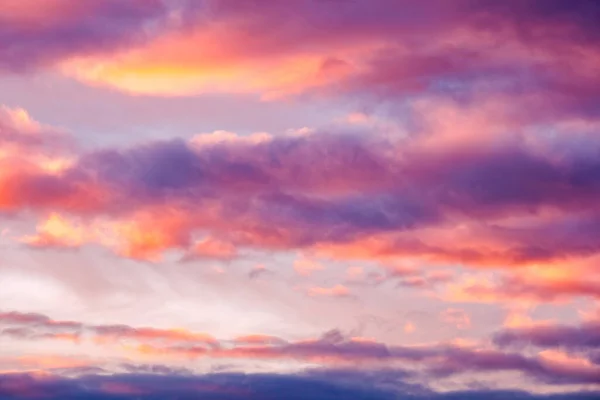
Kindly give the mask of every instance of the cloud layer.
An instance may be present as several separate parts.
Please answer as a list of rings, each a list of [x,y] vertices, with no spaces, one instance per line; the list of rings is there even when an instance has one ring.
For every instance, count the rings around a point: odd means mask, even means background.
[[[469,399],[475,400],[492,398],[503,399],[536,400],[564,400],[568,399],[589,400],[596,398],[596,392],[562,395],[533,395],[517,391],[496,391],[476,390],[460,392],[436,393],[414,386],[404,384],[392,373],[382,374],[382,379],[378,381],[370,376],[343,371],[324,371],[305,375],[247,374],[214,374],[201,376],[142,374],[124,374],[109,376],[83,376],[73,379],[67,379],[56,377],[43,377],[28,375],[5,375],[0,378],[0,395],[10,398],[20,398],[37,399],[41,398],[82,399],[127,399],[133,396],[138,399],[156,399],[168,397],[175,397],[179,399],[192,399],[209,396],[218,400],[249,399],[280,399],[282,393],[287,393],[288,398],[299,399],[319,399],[328,400],[347,398],[370,400],[396,399],[401,394],[403,398],[413,400],[430,399],[434,400]]]
[[[421,376],[439,379],[477,373],[506,371],[521,373],[534,380],[553,385],[578,384],[599,384],[600,367],[595,360],[596,351],[600,347],[591,328],[597,327],[597,322],[579,327],[544,327],[527,330],[498,332],[493,341],[501,348],[490,347],[483,343],[476,345],[463,345],[448,343],[424,346],[393,346],[358,337],[349,337],[336,330],[326,332],[320,338],[296,341],[264,335],[248,335],[228,340],[218,340],[206,333],[145,327],[137,328],[125,325],[89,325],[72,321],[55,321],[43,315],[8,312],[0,314],[0,335],[18,340],[44,340],[65,341],[79,344],[88,341],[100,346],[114,346],[148,356],[159,362],[175,359],[252,360],[298,361],[333,366],[355,367],[359,365],[383,368],[402,369],[407,376],[417,377]],[[528,340],[545,349],[563,348],[584,350],[573,354],[576,358],[569,358],[567,353],[560,359],[546,355],[532,356],[523,353],[501,350],[504,346]]]

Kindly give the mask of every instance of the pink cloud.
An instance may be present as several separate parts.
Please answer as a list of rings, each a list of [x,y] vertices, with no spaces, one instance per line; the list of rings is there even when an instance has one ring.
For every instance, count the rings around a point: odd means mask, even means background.
[[[316,296],[337,297],[345,297],[350,296],[351,293],[349,289],[342,285],[338,284],[331,287],[313,287],[308,290],[308,294],[311,296]]]
[[[322,270],[325,268],[321,264],[313,260],[308,259],[303,257],[294,260],[294,270],[300,275],[306,277],[312,275],[313,272]]]

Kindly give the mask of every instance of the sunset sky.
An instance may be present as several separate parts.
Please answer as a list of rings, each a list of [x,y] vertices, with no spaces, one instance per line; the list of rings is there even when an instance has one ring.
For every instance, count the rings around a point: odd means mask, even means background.
[[[0,0],[0,400],[17,399],[393,400],[600,400],[600,0]]]

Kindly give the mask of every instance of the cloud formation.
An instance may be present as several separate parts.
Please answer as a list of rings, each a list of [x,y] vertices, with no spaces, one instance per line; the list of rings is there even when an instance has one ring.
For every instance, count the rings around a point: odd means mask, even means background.
[[[590,398],[600,386],[600,355],[597,317],[573,323],[575,309],[594,308],[600,299],[600,113],[600,28],[600,2],[592,0],[294,0],[131,0],[6,0],[0,3],[0,87],[0,138],[0,217],[7,226],[1,228],[0,301],[5,307],[67,315],[74,320],[58,320],[36,313],[0,312],[0,397],[99,398],[280,398],[283,392],[299,398],[432,399],[485,398],[562,399],[548,392],[569,392],[568,398]],[[261,131],[290,122],[289,131]],[[127,123],[103,124],[126,114]],[[524,392],[501,392],[494,388],[523,388]],[[495,328],[508,309],[509,315],[500,331]]]
[[[136,1],[125,4],[112,0],[95,0],[84,6],[73,0],[53,0],[41,7],[29,0],[21,1],[10,0],[0,9],[1,68],[17,72],[39,67],[53,67],[90,83],[108,85],[128,92],[158,95],[190,95],[209,92],[253,93],[269,97],[309,92],[325,94],[410,95],[425,92],[471,94],[476,86],[476,91],[511,92],[514,96],[538,102],[548,112],[557,106],[592,114],[599,83],[594,73],[599,61],[598,30],[592,22],[599,7],[591,0],[564,1],[510,0],[499,5],[489,1],[456,0],[451,3],[435,0],[430,7],[408,0],[379,2],[376,6],[366,0],[333,2],[313,0],[303,0],[276,6],[267,1],[234,2],[227,0],[212,0],[200,2]]]
[[[354,135],[321,133],[312,135],[273,137],[260,143],[224,142],[198,147],[182,141],[154,142],[127,149],[110,149],[80,155],[73,165],[56,173],[39,173],[21,177],[22,191],[14,206],[30,206],[58,212],[93,213],[115,217],[138,214],[141,224],[147,214],[167,205],[173,210],[155,222],[166,226],[165,241],[177,246],[195,225],[219,233],[227,228],[231,240],[264,246],[309,246],[320,242],[331,243],[350,242],[363,236],[411,231],[439,226],[458,218],[465,224],[481,218],[489,220],[489,226],[473,226],[470,233],[489,241],[489,251],[464,248],[456,250],[443,248],[441,243],[426,244],[415,234],[412,239],[386,237],[373,252],[421,252],[432,256],[476,262],[496,259],[518,263],[594,253],[593,233],[597,224],[593,199],[597,196],[593,172],[597,167],[587,155],[596,144],[591,139],[587,149],[548,149],[542,153],[538,147],[549,143],[511,140],[499,147],[491,143],[480,148],[461,146],[440,152],[419,149],[419,139],[391,143],[385,140]],[[523,226],[501,226],[501,220],[510,214],[527,216],[533,210],[541,213],[546,207],[562,212],[564,217],[543,218]],[[202,204],[205,211],[191,215],[190,204]],[[243,192],[247,198],[243,204],[233,196]],[[578,219],[575,213],[589,213],[593,218]],[[242,217],[225,220],[224,212]],[[40,185],[49,188],[39,197]],[[263,239],[255,237],[259,231]],[[279,211],[266,213],[266,209]]]
[[[492,92],[502,91],[530,97],[531,92],[548,109],[560,103],[570,107],[593,104],[597,99],[598,82],[593,73],[598,64],[598,31],[589,17],[598,13],[597,5],[588,0],[574,2],[529,0],[522,2],[512,0],[499,5],[489,1],[456,0],[451,3],[435,0],[430,7],[411,1],[381,1],[375,6],[367,0],[335,2],[304,0],[273,7],[270,2],[258,1],[240,3],[227,0],[212,0],[204,2],[169,3],[172,13],[183,16],[154,38],[107,55],[76,58],[67,63],[66,72],[87,81],[109,85],[129,92],[164,95],[188,95],[207,92],[256,93],[267,97],[312,92],[331,94],[363,93],[390,96],[414,94],[424,91],[468,93],[473,89],[463,85],[465,81]],[[583,60],[574,69],[573,60]]]
[[[544,348],[558,348],[574,350],[587,350],[600,348],[600,321],[587,321],[579,326],[557,325],[544,325],[511,329],[500,332],[494,338],[495,343],[503,346],[516,345],[526,346],[529,345]]]
[[[231,260],[249,249],[268,250],[304,249],[331,258],[387,261],[409,257],[440,263],[459,263],[466,266],[489,268],[530,266],[568,262],[588,277],[584,281],[578,276],[549,279],[549,274],[538,274],[534,281],[512,274],[501,292],[537,294],[540,299],[560,295],[598,297],[599,277],[590,260],[598,254],[597,234],[600,216],[595,199],[598,195],[596,158],[591,155],[600,150],[600,145],[592,133],[567,123],[556,140],[534,130],[497,137],[493,121],[480,131],[488,135],[475,142],[457,137],[439,147],[455,129],[439,124],[438,114],[461,119],[492,115],[491,110],[467,108],[460,115],[456,105],[434,102],[414,106],[432,113],[415,114],[422,122],[420,130],[411,136],[387,136],[379,132],[353,131],[345,125],[338,130],[249,137],[202,134],[189,141],[177,140],[149,142],[127,148],[113,148],[84,152],[71,145],[55,155],[59,148],[50,142],[56,133],[33,122],[23,111],[4,110],[7,127],[1,148],[28,156],[28,164],[9,156],[2,161],[8,166],[2,176],[2,210],[13,214],[29,210],[48,219],[40,221],[37,234],[23,238],[24,242],[35,247],[77,247],[96,242],[125,257],[158,261],[164,251],[179,250],[184,260],[212,259]],[[586,146],[562,140],[567,135],[580,135]],[[490,292],[491,288],[472,288],[468,291]],[[481,126],[465,127],[467,132]],[[501,129],[517,129],[508,124]]]
[[[481,346],[469,346],[447,343],[418,346],[393,346],[367,339],[347,336],[336,330],[324,333],[320,338],[296,341],[264,335],[249,335],[231,340],[218,340],[210,335],[183,330],[173,330],[145,327],[137,328],[125,325],[90,325],[69,321],[55,321],[43,315],[10,312],[0,314],[1,335],[20,340],[67,340],[75,343],[87,339],[100,346],[120,346],[147,356],[157,357],[158,361],[172,358],[179,359],[196,359],[263,360],[315,362],[324,365],[354,367],[361,365],[401,368],[408,374],[438,379],[472,373],[508,371],[522,373],[534,380],[553,385],[576,384],[599,384],[600,365],[570,363],[568,359],[547,358]],[[527,336],[504,331],[495,337],[494,342],[502,346],[522,339]],[[545,341],[540,344],[546,348],[557,347],[556,343]],[[558,337],[572,337],[561,332],[557,332]],[[586,342],[588,346],[596,346],[593,342]],[[587,328],[563,328],[574,330]]]

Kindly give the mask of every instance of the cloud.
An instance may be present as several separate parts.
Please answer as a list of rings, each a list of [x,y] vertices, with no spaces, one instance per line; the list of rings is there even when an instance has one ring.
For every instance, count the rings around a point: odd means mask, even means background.
[[[186,230],[202,222],[217,230],[220,224],[226,225],[243,240],[259,243],[242,221],[224,220],[223,211],[245,216],[265,237],[263,246],[276,239],[277,230],[288,229],[277,235],[298,247],[318,241],[349,241],[362,233],[401,232],[444,222],[443,212],[460,212],[469,217],[498,218],[509,212],[545,206],[558,207],[567,211],[573,206],[593,207],[582,203],[595,195],[593,186],[568,180],[576,179],[577,169],[570,170],[568,165],[561,166],[517,146],[511,146],[495,154],[463,151],[425,158],[421,155],[407,153],[404,158],[390,159],[383,150],[384,142],[378,143],[352,136],[323,134],[318,136],[301,138],[280,138],[256,145],[219,145],[195,151],[182,141],[159,142],[124,151],[112,150],[82,155],[75,165],[60,174],[44,174],[28,178],[33,189],[39,181],[65,189],[46,192],[47,204],[65,212],[72,196],[83,204],[91,190],[104,194],[87,206],[107,215],[133,215],[136,208],[140,215],[166,202],[174,207],[162,220],[173,222],[172,235],[183,235],[173,243],[186,241]],[[188,216],[190,202],[199,202],[207,210]],[[503,182],[501,178],[511,176],[513,170],[520,171],[520,180]],[[426,198],[424,192],[443,184],[445,189]],[[444,252],[443,248],[421,245],[423,252]],[[244,202],[234,199],[233,194],[241,189],[247,196]],[[498,173],[494,188],[480,187]],[[547,195],[560,186],[566,186],[558,198]],[[451,160],[461,154],[462,164],[453,166]],[[328,191],[336,197],[326,200],[316,198],[325,196]],[[397,178],[405,181],[403,185],[392,185]],[[536,166],[529,176],[527,164]],[[309,237],[308,225],[327,229],[312,229]],[[368,198],[358,191],[369,191]],[[34,199],[22,198],[24,204]],[[267,214],[266,209],[279,210]],[[324,152],[326,159],[319,159]]]
[[[86,357],[47,355],[40,354],[38,355],[23,355],[15,357],[0,357],[0,364],[1,366],[0,375],[23,372],[33,371],[39,373],[53,373],[66,375],[92,372],[95,373],[103,369],[93,364],[92,360]]]
[[[566,277],[563,273],[556,278],[546,278],[533,273],[509,273],[494,281],[486,281],[485,279],[473,280],[450,284],[447,291],[448,298],[457,301],[492,302],[505,302],[511,299],[518,299],[523,302],[563,302],[575,297],[583,297],[598,298],[600,294],[600,282],[595,274],[586,275],[586,268],[576,268],[582,271],[581,276]],[[556,270],[552,265],[546,268],[551,271]]]
[[[159,329],[148,327],[140,327],[136,328],[125,325],[94,325],[71,321],[58,321],[41,314],[31,313],[21,313],[12,311],[0,313],[0,327],[3,327],[0,334],[17,338],[33,340],[38,339],[61,339],[59,340],[87,337],[100,344],[108,344],[122,341],[133,340],[143,343],[169,343],[173,344],[182,343],[202,344],[210,347],[218,345],[217,340],[208,334],[196,333],[181,329]]]
[[[81,27],[77,41],[64,43],[74,55],[61,64],[63,72],[87,82],[115,87],[131,93],[174,96],[219,92],[257,94],[267,98],[305,93],[330,94],[358,94],[379,98],[396,98],[423,93],[454,94],[467,97],[480,92],[509,93],[524,100],[534,100],[542,106],[527,114],[551,116],[556,107],[568,109],[577,114],[592,114],[600,83],[594,73],[598,63],[598,33],[588,16],[597,14],[597,6],[583,0],[566,7],[558,2],[527,1],[525,5],[513,0],[496,6],[493,2],[460,0],[449,4],[437,0],[429,7],[410,1],[381,1],[375,6],[367,0],[344,2],[301,1],[273,7],[270,3],[261,1],[240,6],[228,0],[173,3],[167,13],[158,7],[138,10],[139,5],[130,6],[130,18],[124,20],[122,29],[111,31],[112,36],[89,41],[98,47],[113,51],[95,52],[88,49],[87,31]],[[152,35],[134,36],[134,29],[165,15],[179,15]],[[119,8],[112,4],[100,9],[110,15]],[[103,13],[97,12],[90,22],[102,21]],[[116,36],[127,45],[117,46],[112,41]]]
[[[0,70],[19,72],[28,72],[38,68],[52,66],[71,57],[109,52],[130,45],[139,43],[152,36],[153,24],[166,23],[167,11],[162,1],[157,0],[142,1],[136,0],[126,4],[115,0],[96,0],[83,4],[75,0],[49,0],[42,4],[32,0],[6,0],[0,7]]]
[[[237,249],[230,243],[221,241],[214,238],[207,238],[195,243],[189,254],[184,257],[188,260],[202,258],[222,260],[229,260],[237,256]]]
[[[456,97],[478,104],[480,94],[511,97],[513,104],[536,104],[525,111],[520,107],[514,107],[514,116],[551,120],[563,113],[594,116],[600,82],[595,74],[600,58],[598,31],[589,17],[597,14],[598,6],[587,0],[577,1],[566,6],[560,1],[545,2],[533,0],[524,3],[514,0],[497,5],[489,1],[458,0],[451,5],[437,0],[429,7],[410,1],[381,1],[375,6],[368,0],[334,2],[307,0],[273,7],[270,3],[261,1],[240,6],[228,0],[211,0],[199,2],[132,1],[125,5],[115,0],[98,0],[84,6],[73,0],[51,0],[41,7],[31,0],[11,0],[0,9],[0,48],[0,68],[18,73],[48,66],[93,85],[107,85],[130,93],[173,96],[220,92],[257,94],[265,98],[299,94],[338,95],[357,95],[371,99],[396,99],[425,94]]]
[[[599,373],[600,367],[592,362],[574,363],[569,359],[529,355],[476,345],[463,345],[444,343],[416,346],[394,346],[368,339],[352,337],[344,334],[338,330],[329,331],[315,339],[292,341],[266,335],[249,335],[231,340],[219,340],[207,334],[181,330],[119,325],[89,325],[68,321],[54,321],[42,315],[12,312],[0,314],[1,334],[19,340],[63,340],[66,333],[82,339],[88,338],[97,346],[119,346],[123,349],[158,361],[168,359],[194,360],[200,358],[216,360],[298,361],[353,368],[360,364],[373,367],[402,367],[409,373],[428,379],[440,379],[468,373],[478,373],[519,372],[537,381],[552,385],[587,384],[600,384]],[[505,333],[495,337],[495,342],[502,345],[511,344],[510,335]],[[594,360],[592,353],[582,360]],[[20,328],[19,332],[11,328]]]
[[[494,338],[495,343],[502,346],[526,346],[528,345],[543,348],[554,348],[572,350],[579,350],[600,349],[600,321],[587,321],[578,326],[549,324],[537,325],[526,327],[507,329],[496,334]]]
[[[2,185],[0,208],[15,214],[28,210],[41,217],[37,233],[22,239],[35,247],[75,247],[98,243],[125,257],[156,261],[168,250],[179,250],[185,260],[204,258],[228,260],[238,257],[244,249],[272,250],[311,249],[311,256],[391,262],[408,257],[431,263],[457,263],[474,268],[510,268],[588,259],[597,255],[600,214],[597,207],[596,158],[590,156],[600,145],[593,135],[567,125],[559,136],[553,138],[533,130],[530,135],[497,135],[494,108],[487,110],[427,101],[419,106],[431,111],[436,118],[421,113],[422,127],[411,137],[389,137],[381,132],[329,131],[267,135],[251,140],[226,134],[226,139],[154,141],[125,148],[110,148],[88,152],[69,150],[70,162],[60,169],[44,169],[44,162],[34,158],[25,166],[14,160],[0,177]],[[585,279],[562,277],[560,282],[511,276],[504,293],[529,292],[541,298],[556,296],[597,296],[596,274],[592,268],[576,265],[577,270],[591,274]],[[17,153],[27,154],[41,142],[44,154],[54,151],[53,129],[42,128],[22,112],[4,112],[11,129],[5,141],[27,147]],[[433,139],[445,140],[463,129],[440,125],[438,114],[452,118],[491,118],[487,127],[483,122],[463,128],[468,132],[482,130],[481,138],[474,142],[458,136],[441,147]],[[444,282],[444,276],[405,277],[400,283],[413,287],[431,287]],[[564,142],[565,135],[575,135],[582,140]],[[20,137],[35,136],[34,144]]]
[[[300,257],[294,261],[294,270],[300,275],[305,277],[310,276],[313,272],[325,269],[322,265],[315,261],[304,257]]]
[[[75,330],[80,329],[84,326],[81,323],[73,321],[56,321],[44,315],[35,313],[23,313],[12,311],[10,312],[4,312],[0,313],[0,321],[4,324],[13,324],[28,327],[42,327],[50,329],[71,329]]]
[[[501,348],[508,349],[533,349],[546,359],[567,365],[569,364],[577,367],[600,366],[600,338],[599,334],[600,322],[596,320],[587,320],[577,325],[567,325],[549,322],[524,326],[508,328],[501,330],[494,335],[492,339],[495,344]]]
[[[308,293],[311,296],[316,296],[337,297],[346,297],[350,296],[350,290],[346,287],[340,284],[330,287],[315,287],[309,288]]]

